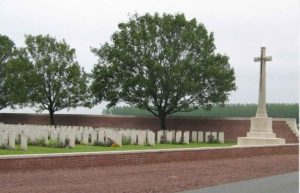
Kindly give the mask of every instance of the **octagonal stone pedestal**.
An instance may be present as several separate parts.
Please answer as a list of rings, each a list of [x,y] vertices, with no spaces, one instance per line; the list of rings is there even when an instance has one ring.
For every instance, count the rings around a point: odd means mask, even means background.
[[[262,145],[280,145],[285,144],[285,139],[281,138],[276,138],[276,134],[273,132],[272,127],[272,118],[264,117],[252,117],[251,120],[251,125],[250,132],[247,133],[247,137],[238,137],[237,144],[239,146],[243,146]]]

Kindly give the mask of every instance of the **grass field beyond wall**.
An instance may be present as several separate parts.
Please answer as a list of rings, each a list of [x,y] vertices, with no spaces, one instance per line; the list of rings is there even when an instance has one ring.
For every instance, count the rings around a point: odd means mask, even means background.
[[[183,113],[176,113],[171,116],[188,116],[211,117],[251,117],[255,116],[257,108],[257,104],[228,104],[224,107],[214,106],[209,112],[203,109],[199,109],[191,112]],[[295,103],[291,104],[285,103],[273,103],[267,105],[268,116],[275,118],[296,118],[299,124],[299,105]],[[152,114],[145,110],[143,110],[133,107],[123,106],[125,107],[116,107],[104,110],[102,114],[111,115],[126,115],[147,116],[151,116]]]

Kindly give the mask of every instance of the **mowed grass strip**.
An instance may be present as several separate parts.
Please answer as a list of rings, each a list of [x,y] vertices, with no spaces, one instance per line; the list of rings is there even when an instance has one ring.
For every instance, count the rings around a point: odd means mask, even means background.
[[[100,146],[82,145],[78,145],[77,144],[75,148],[60,148],[48,147],[32,146],[28,146],[28,150],[27,151],[21,150],[19,146],[17,144],[16,149],[12,150],[6,149],[0,149],[0,155],[11,155],[32,154],[41,154],[62,153],[87,152],[108,151],[114,151],[135,150],[160,149],[182,148],[208,147],[216,147],[229,146],[236,145],[233,143],[218,144],[202,143],[191,143],[189,144],[158,144],[154,146],[150,146],[128,145],[124,145],[120,147],[104,147]]]

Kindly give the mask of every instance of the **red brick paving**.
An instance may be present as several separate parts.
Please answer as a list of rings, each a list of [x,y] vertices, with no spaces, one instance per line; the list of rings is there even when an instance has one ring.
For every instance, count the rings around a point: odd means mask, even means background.
[[[245,158],[223,159],[182,162],[176,162],[129,166],[120,166],[98,167],[82,169],[67,169],[45,170],[40,170],[20,172],[0,172],[0,193],[41,193],[51,193],[55,192],[74,193],[90,192],[113,193],[126,192],[130,193],[155,192],[161,192],[163,193],[174,192],[232,182],[274,175],[296,171],[298,171],[298,154],[290,154],[288,155],[280,155],[258,156]]]

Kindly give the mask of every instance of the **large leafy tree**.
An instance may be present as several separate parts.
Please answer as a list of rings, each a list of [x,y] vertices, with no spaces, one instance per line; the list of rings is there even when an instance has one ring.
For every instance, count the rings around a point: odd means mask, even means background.
[[[167,115],[177,112],[185,112],[194,110],[202,107],[207,109],[211,108],[212,104],[218,104],[222,105],[228,98],[231,91],[236,89],[234,71],[230,66],[228,57],[215,52],[214,38],[213,33],[209,33],[202,23],[197,23],[196,19],[187,20],[183,14],[178,14],[174,15],[166,14],[160,15],[157,13],[153,15],[148,14],[141,16],[135,15],[131,17],[127,23],[122,23],[118,24],[119,30],[112,35],[112,41],[106,43],[99,48],[91,49],[99,58],[98,64],[94,65],[93,76],[92,90],[95,96],[96,103],[105,100],[109,102],[108,107],[112,107],[119,102],[124,102],[136,107],[147,110],[160,119],[161,129],[166,129],[165,119]]]
[[[35,36],[27,35],[25,41],[26,47],[21,49],[16,59],[9,63],[8,67],[9,69],[8,87],[13,88],[12,91],[20,84],[24,86],[26,92],[22,92],[21,97],[13,95],[16,101],[25,101],[22,99],[27,98],[26,103],[34,107],[39,111],[48,110],[50,115],[50,121],[52,125],[55,125],[54,112],[67,108],[74,108],[74,107],[86,105],[89,98],[88,79],[88,75],[80,67],[78,63],[75,59],[75,49],[73,49],[64,41],[59,41],[55,38],[48,35],[45,36],[41,35]]]
[[[9,60],[12,59],[13,56],[15,51],[15,45],[13,41],[8,37],[0,34],[0,109],[2,109],[6,107],[9,103],[9,100],[7,94],[7,89],[5,85],[6,73],[6,66]]]

